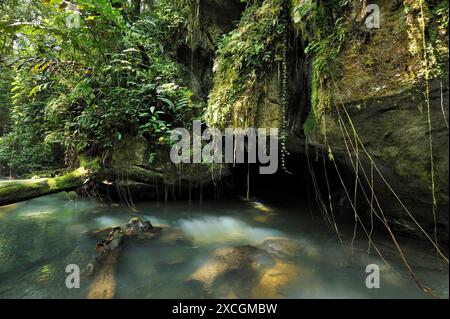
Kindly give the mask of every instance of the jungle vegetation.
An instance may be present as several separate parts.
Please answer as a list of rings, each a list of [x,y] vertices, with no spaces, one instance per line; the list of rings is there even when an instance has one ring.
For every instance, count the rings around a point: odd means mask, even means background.
[[[194,101],[191,91],[187,87],[186,71],[174,59],[173,50],[180,39],[181,29],[185,28],[184,9],[171,0],[159,1],[85,0],[74,2],[50,0],[46,1],[8,1],[0,3],[0,35],[1,39],[0,78],[0,103],[1,107],[0,130],[0,169],[3,175],[12,174],[21,175],[58,168],[75,168],[79,166],[80,156],[99,157],[106,161],[113,143],[127,133],[145,136],[149,142],[156,145],[165,143],[171,127],[189,126],[193,119],[201,115],[202,101]]]
[[[154,148],[170,144],[170,129],[176,127],[190,127],[193,119],[204,119],[211,126],[236,125],[252,126],[255,122],[256,106],[261,94],[268,94],[273,64],[278,65],[280,103],[284,109],[271,115],[268,125],[280,127],[282,134],[282,150],[285,155],[287,86],[287,51],[288,32],[293,28],[305,42],[305,52],[311,75],[310,109],[308,119],[303,119],[305,135],[312,132],[319,126],[327,109],[331,108],[332,83],[343,77],[343,64],[354,61],[352,50],[357,50],[362,32],[355,29],[355,21],[361,23],[364,19],[364,0],[359,8],[348,0],[317,1],[279,0],[242,0],[245,9],[235,29],[212,40],[215,52],[213,87],[208,98],[194,94],[190,85],[190,70],[176,61],[176,50],[182,43],[194,47],[192,34],[201,29],[198,19],[198,1],[174,0],[50,0],[22,1],[5,0],[0,3],[0,175],[26,176],[41,171],[78,168],[83,157],[99,158],[103,165],[111,159],[111,148],[127,134],[144,136]],[[426,57],[427,64],[418,64],[406,77],[405,81],[441,76],[446,68],[448,49],[440,30],[448,25],[448,1],[405,1],[410,35],[409,45],[418,57]],[[155,153],[151,152],[148,161],[154,160]],[[351,56],[352,61],[345,61],[345,56]],[[361,61],[370,66],[371,61]]]

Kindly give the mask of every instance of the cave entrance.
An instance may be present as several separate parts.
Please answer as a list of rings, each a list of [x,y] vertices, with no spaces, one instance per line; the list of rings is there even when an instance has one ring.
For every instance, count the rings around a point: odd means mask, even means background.
[[[303,153],[294,153],[286,157],[285,170],[280,166],[276,174],[264,175],[259,173],[260,164],[238,164],[230,165],[232,185],[232,189],[229,193],[244,199],[252,201],[262,201],[268,204],[280,207],[293,208],[297,207],[304,212],[305,208],[311,212],[329,210],[331,204],[336,217],[342,222],[353,221],[353,214],[348,214],[352,209],[340,179],[341,178],[349,190],[354,182],[354,173],[344,166],[337,163],[338,171],[333,162],[326,158],[326,154],[320,154],[311,150],[309,154]]]

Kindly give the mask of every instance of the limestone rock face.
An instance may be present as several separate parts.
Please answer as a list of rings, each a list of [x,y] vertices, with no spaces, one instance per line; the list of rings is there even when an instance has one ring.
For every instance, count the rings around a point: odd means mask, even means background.
[[[354,10],[351,30],[340,54],[336,58],[340,73],[329,85],[331,105],[325,112],[317,131],[306,136],[301,130],[292,130],[289,134],[291,152],[302,152],[305,144],[324,150],[325,155],[331,151],[334,158],[351,174],[358,175],[366,193],[370,199],[372,187],[375,192],[374,206],[379,211],[383,211],[388,221],[394,228],[426,238],[419,225],[433,238],[435,227],[442,242],[448,242],[448,189],[448,151],[449,147],[448,134],[449,95],[448,73],[448,32],[437,11],[438,4],[421,8],[417,1],[393,1],[381,0],[376,2],[380,11],[380,28],[368,30],[359,12],[363,12],[359,1],[350,2]],[[432,47],[428,53],[424,54],[421,16],[426,16],[426,32],[435,34],[435,41],[427,44]],[[359,202],[367,202],[362,193]],[[364,208],[359,206],[360,213],[364,213]],[[357,156],[361,163],[357,166]],[[427,81],[429,96],[427,100]],[[436,205],[433,213],[433,201]]]
[[[265,81],[258,81],[256,88],[265,94],[241,94],[234,108],[211,111],[212,123],[220,121],[220,116],[230,116],[231,120],[240,117],[235,114],[250,114],[255,115],[249,126],[270,127],[280,126],[282,115],[286,115],[287,147],[290,153],[304,154],[306,146],[327,156],[329,143],[335,161],[351,175],[350,182],[355,180],[357,174],[366,194],[370,197],[372,188],[376,193],[375,206],[380,206],[392,227],[410,234],[425,237],[418,224],[432,236],[436,224],[438,235],[442,240],[448,242],[448,143],[449,91],[448,74],[438,70],[448,64],[448,30],[437,12],[439,5],[428,6],[423,12],[427,17],[427,27],[436,39],[429,57],[430,78],[429,87],[429,115],[431,126],[431,139],[428,117],[428,106],[425,97],[425,65],[422,51],[421,12],[416,1],[399,1],[381,0],[375,2],[379,6],[381,23],[380,29],[366,29],[364,1],[349,1],[348,17],[351,21],[341,53],[332,57],[334,67],[339,68],[339,74],[329,88],[333,105],[328,109],[315,132],[305,132],[304,125],[312,106],[311,99],[313,83],[311,58],[304,54],[307,39],[295,22],[290,27],[287,49],[288,88],[287,109],[283,110],[280,69],[275,65]],[[235,28],[243,10],[235,1],[200,1],[198,9],[200,20],[208,22],[191,29],[196,31],[191,44],[194,54],[192,58],[196,74],[197,83],[202,89],[205,97],[211,91],[215,54],[213,43],[218,39],[220,33],[224,34]],[[363,147],[353,148],[351,142],[356,140],[355,131]],[[217,14],[228,6],[234,7],[220,18]],[[362,217],[370,211],[365,207],[357,205]],[[355,167],[355,155],[361,161],[358,174]],[[431,154],[434,167],[434,188],[432,181]],[[437,206],[433,214],[433,189]],[[373,181],[367,182],[363,169],[370,179],[373,171]],[[361,192],[359,203],[367,201]],[[218,85],[226,85],[227,78]],[[303,1],[292,1],[296,5]]]
[[[133,165],[141,166],[147,164],[146,158],[148,146],[146,139],[142,136],[134,136],[127,134],[120,140],[116,142],[114,149],[112,160],[112,165],[117,167],[121,167]]]
[[[238,20],[245,7],[241,0],[229,0],[225,1],[219,0],[198,0],[198,6],[194,5],[192,7],[192,20],[190,25],[193,29],[189,30],[193,32],[193,41],[195,45],[209,51],[214,52],[215,48],[215,42],[225,33],[230,31]],[[196,29],[197,26],[200,29]]]
[[[177,50],[177,60],[186,67],[186,69],[190,74],[190,87],[196,96],[203,98],[207,97],[212,86],[213,72],[213,60],[215,55],[216,45],[221,36],[231,31],[239,20],[241,15],[245,8],[245,4],[238,0],[229,0],[225,1],[217,0],[200,0],[192,3],[190,7],[190,15],[186,37],[187,41],[186,45],[180,45]]]
[[[380,205],[391,222],[400,229],[418,234],[418,227],[399,202],[398,197],[422,226],[429,232],[433,230],[434,226],[431,168],[430,149],[430,139],[426,103],[421,96],[408,91],[400,94],[347,104],[329,113],[325,119],[327,134],[327,140],[331,147],[336,161],[344,163],[350,171],[355,171],[356,155],[362,160],[359,175],[370,197],[371,171],[374,171],[373,187]],[[437,228],[444,239],[448,233],[448,151],[449,147],[448,130],[443,116],[449,112],[448,90],[444,85],[442,92],[439,80],[431,84],[430,103],[435,187]],[[310,143],[320,149],[326,144],[321,133],[310,136]],[[352,147],[350,141],[355,141],[352,124],[365,149]],[[383,176],[384,180],[377,174],[373,161]],[[341,129],[339,123],[340,119],[347,129]],[[345,114],[344,106],[348,113],[349,117]],[[366,177],[362,169],[366,171]]]
[[[125,135],[114,148],[112,156],[111,166],[102,170],[99,175],[101,183],[101,187],[110,194],[114,196],[127,198],[131,197],[136,200],[142,200],[156,198],[165,199],[173,194],[184,195],[191,190],[195,190],[218,182],[224,177],[229,175],[228,167],[221,164],[203,164],[199,163],[191,164],[175,164],[170,160],[170,148],[160,148],[156,150],[150,150],[150,145],[143,136],[137,136]],[[150,160],[150,153],[153,153],[152,160]]]

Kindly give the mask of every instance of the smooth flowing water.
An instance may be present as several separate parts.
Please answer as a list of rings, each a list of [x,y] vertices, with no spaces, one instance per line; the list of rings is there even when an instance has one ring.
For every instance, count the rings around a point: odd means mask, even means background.
[[[261,243],[268,238],[279,237],[291,239],[299,242],[302,249],[296,258],[287,260],[276,258],[260,269],[251,270],[258,275],[250,276],[244,271],[235,272],[224,280],[215,282],[206,297],[231,298],[430,298],[430,295],[421,291],[404,269],[398,260],[391,263],[398,272],[386,266],[379,257],[366,255],[367,243],[358,239],[352,253],[346,242],[342,247],[335,233],[326,226],[319,214],[297,205],[280,207],[235,199],[226,201],[215,201],[189,204],[185,202],[145,202],[136,204],[137,214],[155,224],[167,225],[171,228],[180,230],[192,242],[150,240],[133,242],[123,248],[115,272],[115,298],[205,298],[205,291],[197,286],[186,283],[190,276],[203,266],[217,249],[247,245],[261,247]],[[66,284],[66,265],[77,264],[83,271],[89,263],[94,263],[96,240],[89,237],[86,232],[93,229],[124,224],[133,216],[129,208],[117,205],[108,205],[85,199],[70,200],[66,194],[58,194],[0,208],[0,298],[86,298],[91,284],[91,277],[82,275],[80,289],[67,289]],[[429,255],[421,249],[413,247],[409,249],[411,255],[420,260],[415,270],[417,275],[441,297],[448,298],[448,265]],[[365,268],[369,264],[378,264],[381,270],[381,283],[379,289],[367,289]],[[206,267],[206,277],[218,271]]]

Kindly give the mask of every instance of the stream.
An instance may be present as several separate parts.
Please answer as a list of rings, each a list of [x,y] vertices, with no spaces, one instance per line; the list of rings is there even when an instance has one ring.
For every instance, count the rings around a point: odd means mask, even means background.
[[[249,277],[247,272],[238,271],[229,275],[228,280],[216,282],[207,296],[214,298],[433,298],[420,289],[407,273],[399,260],[392,258],[392,264],[397,271],[388,268],[379,257],[373,254],[367,255],[367,241],[358,237],[352,250],[347,237],[341,245],[335,232],[326,226],[319,212],[309,209],[305,204],[273,205],[256,200],[248,202],[236,198],[231,200],[204,201],[201,205],[197,202],[144,202],[135,204],[140,217],[151,221],[153,225],[164,225],[181,230],[182,234],[191,240],[191,244],[177,241],[170,242],[151,241],[135,242],[123,248],[115,273],[116,285],[115,298],[205,298],[205,292],[197,286],[188,283],[187,279],[208,260],[216,249],[247,245],[258,246],[269,238],[285,238],[298,242],[302,248],[299,255],[288,260],[279,259],[259,270],[259,275]],[[97,240],[85,235],[88,230],[124,224],[133,217],[130,209],[125,206],[106,204],[62,193],[7,206],[0,207],[0,298],[86,298],[90,284],[89,276],[81,276],[80,289],[68,289],[65,284],[67,274],[65,270],[68,264],[78,264],[82,270],[95,261]],[[439,261],[430,251],[420,246],[409,245],[405,251],[413,256],[411,262],[417,275],[441,298],[448,298],[448,265]],[[381,271],[380,289],[367,289],[365,282],[367,275],[365,269],[368,264],[378,264]],[[386,248],[387,254],[395,255],[387,243],[380,243]]]

